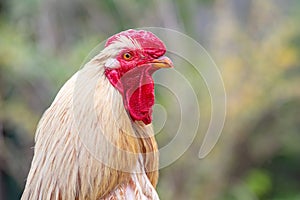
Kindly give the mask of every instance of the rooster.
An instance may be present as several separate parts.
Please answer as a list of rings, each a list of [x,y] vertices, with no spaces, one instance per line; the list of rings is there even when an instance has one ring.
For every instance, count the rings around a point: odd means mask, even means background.
[[[158,181],[158,149],[152,126],[152,107],[154,103],[154,82],[151,75],[160,68],[169,68],[173,67],[171,60],[165,56],[166,48],[163,42],[152,33],[147,31],[130,29],[119,33],[109,38],[106,42],[104,49],[68,80],[60,90],[50,107],[44,113],[38,125],[35,138],[34,156],[21,200],[81,200],[86,199],[97,200],[102,199],[107,200],[124,199],[160,199],[155,189]]]

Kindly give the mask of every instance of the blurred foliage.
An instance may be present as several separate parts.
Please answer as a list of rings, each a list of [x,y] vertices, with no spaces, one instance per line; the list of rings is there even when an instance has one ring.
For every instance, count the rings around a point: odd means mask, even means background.
[[[300,89],[300,30],[299,26],[300,14],[300,2],[296,0],[275,0],[271,1],[247,0],[201,0],[181,1],[177,0],[153,1],[110,0],[106,1],[83,0],[66,0],[62,1],[48,0],[0,0],[0,159],[0,199],[19,199],[23,189],[33,153],[33,141],[35,128],[43,112],[50,104],[61,86],[79,68],[89,52],[104,39],[121,30],[137,27],[156,26],[172,28],[186,33],[204,45],[219,67],[224,79],[228,101],[227,120],[221,138],[211,154],[203,160],[199,160],[197,156],[210,116],[209,97],[204,84],[197,95],[200,99],[201,121],[198,135],[192,145],[179,160],[170,166],[161,170],[158,189],[161,199],[214,199],[237,200],[260,199],[291,200],[300,199]],[[159,144],[162,145],[169,141],[171,136],[166,134],[158,134]],[[195,79],[200,78],[194,75],[193,69],[185,68],[185,75]],[[158,101],[165,102],[167,98],[158,91]],[[168,127],[162,131],[168,133]]]

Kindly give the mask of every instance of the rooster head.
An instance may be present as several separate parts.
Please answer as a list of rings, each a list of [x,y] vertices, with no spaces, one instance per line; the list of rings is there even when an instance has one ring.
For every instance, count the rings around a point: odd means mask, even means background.
[[[154,104],[154,82],[151,75],[157,70],[161,68],[168,68],[173,67],[172,61],[167,57],[163,55],[166,53],[166,48],[163,42],[151,32],[140,30],[134,30],[130,29],[119,33],[109,38],[105,44],[105,48],[102,53],[106,56],[105,69],[105,75],[110,82],[120,93],[122,95],[125,108],[133,121],[143,121],[146,125],[152,122],[152,107]]]

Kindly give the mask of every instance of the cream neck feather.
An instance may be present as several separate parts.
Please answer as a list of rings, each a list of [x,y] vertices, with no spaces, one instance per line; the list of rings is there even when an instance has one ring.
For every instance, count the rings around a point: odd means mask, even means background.
[[[151,124],[147,126],[140,122],[132,123],[124,108],[122,98],[118,91],[110,84],[103,73],[103,67],[106,56],[97,56],[82,69],[75,74],[60,90],[51,106],[46,111],[40,121],[36,133],[34,155],[22,200],[53,199],[97,199],[111,193],[121,184],[126,183],[134,173],[145,173],[155,188],[157,182],[158,154]],[[136,168],[141,152],[144,156],[142,171],[137,172]],[[147,138],[138,138],[142,136]]]

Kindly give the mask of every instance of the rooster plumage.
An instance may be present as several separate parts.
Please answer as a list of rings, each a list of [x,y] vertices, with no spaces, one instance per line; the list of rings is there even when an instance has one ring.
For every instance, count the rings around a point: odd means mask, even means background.
[[[36,132],[35,141],[34,155],[24,192],[21,200],[36,200],[41,199],[50,200],[89,199],[93,200],[104,199],[159,199],[155,189],[158,179],[158,150],[151,123],[152,106],[154,105],[154,83],[151,75],[158,69],[164,67],[172,67],[172,62],[164,56],[166,49],[163,43],[152,33],[145,31],[127,30],[111,37],[107,41],[104,49],[66,82],[59,92],[51,105],[46,111],[40,121]]]

